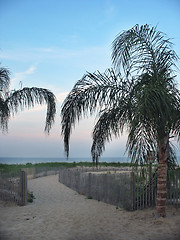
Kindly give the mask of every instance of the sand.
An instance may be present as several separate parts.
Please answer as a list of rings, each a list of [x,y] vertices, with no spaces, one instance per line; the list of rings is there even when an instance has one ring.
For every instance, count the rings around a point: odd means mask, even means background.
[[[114,206],[101,202],[92,199],[88,199],[84,196],[77,193],[58,182],[58,175],[28,180],[28,189],[33,192],[36,198],[33,203],[29,203],[25,206],[21,207],[11,203],[0,202],[0,240],[51,240],[55,239],[60,240],[180,240],[180,209],[176,209],[171,207],[167,208],[167,217],[163,218],[155,219],[154,214],[155,210],[153,209],[140,210],[131,212],[122,209],[118,209]]]

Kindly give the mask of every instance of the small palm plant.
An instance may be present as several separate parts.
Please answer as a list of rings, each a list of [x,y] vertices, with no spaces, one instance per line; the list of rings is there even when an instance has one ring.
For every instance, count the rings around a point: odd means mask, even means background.
[[[22,109],[27,108],[34,107],[36,103],[37,104],[42,104],[46,103],[47,105],[47,113],[46,120],[45,131],[49,133],[50,130],[54,121],[56,110],[56,99],[54,94],[50,91],[46,89],[33,87],[31,88],[25,88],[18,90],[9,91],[10,81],[10,73],[8,69],[6,68],[0,67],[0,128],[3,132],[4,131],[8,129],[8,122],[11,116],[18,112],[20,110],[24,110]]]
[[[65,150],[68,157],[69,151],[69,142],[72,129],[82,116],[90,114],[91,115],[97,111],[99,117],[93,131],[93,141],[91,151],[93,160],[97,163],[102,153],[105,149],[105,145],[107,141],[111,141],[112,136],[119,137],[124,130],[128,130],[129,134],[127,144],[127,148],[129,155],[134,162],[140,163],[144,162],[148,153],[150,152],[157,156],[158,166],[157,207],[157,214],[160,216],[165,216],[166,194],[167,168],[168,159],[173,151],[169,143],[170,138],[176,136],[180,141],[180,93],[175,82],[175,76],[173,70],[178,57],[172,48],[172,43],[163,33],[158,31],[156,27],[151,27],[148,25],[141,26],[137,25],[130,29],[119,34],[113,42],[112,58],[115,69],[109,69],[103,74],[99,72],[85,74],[82,79],[77,82],[65,100],[62,107],[62,134],[64,138],[64,142]]]

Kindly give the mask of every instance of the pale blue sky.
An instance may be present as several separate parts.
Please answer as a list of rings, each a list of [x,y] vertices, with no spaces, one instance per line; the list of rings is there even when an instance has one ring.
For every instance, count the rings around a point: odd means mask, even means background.
[[[99,70],[103,72],[106,68],[111,67],[111,44],[117,34],[132,27],[136,24],[143,24],[158,25],[159,30],[166,33],[168,37],[173,38],[174,48],[180,57],[180,0],[128,0],[124,1],[118,0],[21,0],[0,0],[0,59],[1,65],[9,68],[11,72],[12,82],[11,89],[19,89],[21,80],[23,86],[34,86],[48,88],[54,92],[58,99],[58,105],[56,122],[49,137],[43,133],[44,128],[45,114],[45,107],[37,107],[29,111],[25,111],[20,113],[10,120],[8,134],[4,134],[0,133],[0,156],[53,157],[63,157],[64,155],[62,139],[60,135],[60,106],[66,95],[71,89],[76,81],[81,78],[86,71],[94,72],[95,70]],[[77,128],[73,133],[71,142],[70,157],[90,157],[91,135],[94,119],[90,119],[82,120]],[[103,156],[123,156],[125,148],[126,136],[124,135],[121,139],[115,140],[110,144],[107,145],[107,149]],[[179,145],[177,151],[180,156]],[[177,79],[180,84],[179,74]]]

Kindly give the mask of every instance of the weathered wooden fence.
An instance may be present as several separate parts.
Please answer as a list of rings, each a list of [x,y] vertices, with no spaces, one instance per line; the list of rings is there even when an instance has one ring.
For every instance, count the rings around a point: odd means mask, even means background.
[[[173,171],[175,170],[169,170],[168,173],[167,190],[168,188],[167,195],[167,204],[178,205],[180,205],[180,169],[176,169],[178,170]]]
[[[19,205],[23,206],[27,204],[27,196],[28,188],[27,183],[28,179],[31,179],[50,175],[54,175],[59,173],[59,168],[51,167],[39,167],[37,168],[24,168],[19,172],[14,172],[4,173],[0,172],[0,199],[4,201],[10,201],[15,202]]]
[[[11,172],[7,173],[0,173],[0,199],[6,201],[11,201],[15,202],[19,205],[26,205],[27,201],[27,175],[25,171],[21,171],[18,173]]]
[[[63,170],[63,167],[59,168],[60,167],[39,167],[35,168],[37,167],[34,167],[30,168],[23,168],[22,170],[26,172],[27,173],[27,177],[28,179],[32,179],[45,176],[54,175],[58,174],[60,169],[62,168]]]
[[[75,168],[71,169],[65,168],[50,168],[44,167],[42,168],[30,168],[24,169],[19,173],[0,173],[0,199],[7,201],[7,200],[16,202],[20,205],[25,205],[27,201],[27,179],[30,179],[45,176],[57,174],[59,173],[59,181],[67,186],[80,193],[85,195],[90,198],[92,198],[112,204],[129,210],[142,209],[150,206],[154,206],[156,202],[157,182],[157,172],[155,168],[151,168],[137,169],[133,171],[129,168],[101,168],[97,170],[96,168]],[[180,205],[180,170],[175,170],[168,171],[167,192],[167,204]]]
[[[151,167],[146,167],[134,170],[132,173],[133,181],[134,195],[132,196],[133,200],[133,209],[142,209],[147,207],[154,206],[156,202],[157,182],[157,168],[153,168],[150,166]]]
[[[97,171],[97,169],[87,168],[76,168],[74,169],[68,169],[60,170],[59,181],[74,190],[90,198],[97,199],[97,200],[112,204],[127,209],[132,209],[133,205],[132,199],[128,196],[131,196],[133,191],[132,187],[131,176],[132,172],[127,169],[113,169],[102,168]]]
[[[156,205],[157,185],[157,172],[156,168],[145,167],[142,169],[137,169],[133,171],[129,169],[96,169],[80,168],[70,169],[66,169],[60,170],[59,177],[59,181],[67,186],[80,193],[90,198],[92,198],[112,204],[130,210],[142,209],[148,207]],[[167,204],[180,204],[180,171],[176,170],[168,171],[167,194]]]
[[[155,167],[154,169],[149,167],[136,171],[133,172],[134,182],[134,209],[142,209],[146,207],[154,206],[156,205],[157,189],[157,170]],[[180,169],[176,169],[174,170],[168,170],[167,175],[167,204],[178,205],[180,205]]]

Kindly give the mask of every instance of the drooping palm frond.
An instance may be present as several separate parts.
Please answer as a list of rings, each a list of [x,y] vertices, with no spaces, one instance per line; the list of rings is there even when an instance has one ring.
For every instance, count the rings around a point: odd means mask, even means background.
[[[6,103],[5,103],[3,98],[1,96],[0,99],[0,130],[1,128],[3,132],[7,130],[8,126],[8,121],[10,117],[10,112]]]
[[[111,108],[104,109],[101,113],[100,111],[100,116],[94,128],[93,133],[93,143],[91,149],[92,158],[94,162],[98,163],[99,158],[104,150],[105,150],[105,143],[110,141],[112,140],[112,136],[118,137],[123,133],[125,126],[127,129],[128,125],[128,120],[129,110],[127,107],[127,101],[124,105],[122,104],[118,106]]]
[[[7,109],[9,113],[14,114],[18,112],[20,110],[24,110],[24,108],[27,108],[34,107],[36,103],[41,105],[46,103],[47,105],[47,113],[46,120],[45,131],[49,133],[50,130],[54,121],[56,110],[56,99],[53,93],[50,91],[46,89],[33,87],[34,88],[25,88],[15,91],[11,91],[7,96],[4,102],[5,108],[6,109]]]
[[[126,145],[129,157],[130,157],[132,162],[143,164],[146,160],[146,157],[149,151],[150,152],[155,156],[157,155],[157,143],[156,134],[148,123],[143,120],[141,123],[139,119],[132,121],[129,131],[128,138]]]
[[[0,95],[9,88],[10,80],[10,73],[8,69],[6,68],[0,67]]]
[[[77,82],[65,100],[63,104],[61,113],[62,119],[61,124],[62,122],[62,134],[64,138],[65,151],[68,157],[69,151],[69,141],[72,128],[79,119],[84,116],[88,114],[88,113],[92,115],[94,113],[100,111],[106,107],[106,106],[111,107],[115,105],[119,98],[124,92],[123,90],[125,86],[123,82],[120,74],[115,75],[113,69],[107,69],[104,74],[98,72],[92,73],[88,73],[84,75],[82,79]]]
[[[3,131],[7,129],[7,126],[10,113],[6,103],[4,101],[5,96],[7,91],[8,91],[10,82],[10,73],[8,69],[6,68],[0,67],[0,127]]]
[[[162,32],[158,31],[156,27],[149,28],[151,27],[148,24],[140,26],[138,24],[129,30],[121,33],[117,36],[113,42],[112,51],[112,60],[115,67],[118,71],[122,65],[124,71],[126,75],[130,73],[136,72],[141,73],[147,72],[146,73],[158,75],[159,71],[163,69],[169,70],[175,65],[175,61],[178,60],[178,56],[172,48],[172,44],[170,40]]]

